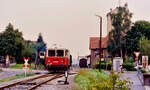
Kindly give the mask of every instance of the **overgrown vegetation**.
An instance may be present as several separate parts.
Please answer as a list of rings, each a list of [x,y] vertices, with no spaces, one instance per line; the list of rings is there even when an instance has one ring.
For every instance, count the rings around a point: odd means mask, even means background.
[[[140,70],[142,73],[146,73],[147,72],[145,68],[141,68]]]
[[[109,75],[103,72],[104,71],[100,72],[97,70],[90,70],[92,71],[88,70],[83,70],[78,72],[80,73],[75,77],[75,81],[77,84],[77,86],[75,86],[74,90],[131,90],[131,88],[130,88],[132,84],[133,83],[128,80],[121,80],[120,77],[120,73],[116,73],[111,71]]]
[[[126,70],[131,71],[136,71],[136,69],[134,65],[135,59],[132,57],[128,57],[123,64],[123,68],[126,68]]]
[[[0,79],[0,83],[5,82],[6,82],[17,79],[24,78],[25,77],[24,73],[22,74],[18,74],[14,76],[8,77],[1,80]],[[30,73],[29,73],[25,76],[27,77],[35,75],[36,74]]]
[[[104,61],[101,61],[101,69],[110,70],[112,69],[112,63],[110,59],[108,62]],[[98,70],[99,66],[99,60],[96,64],[96,67]]]

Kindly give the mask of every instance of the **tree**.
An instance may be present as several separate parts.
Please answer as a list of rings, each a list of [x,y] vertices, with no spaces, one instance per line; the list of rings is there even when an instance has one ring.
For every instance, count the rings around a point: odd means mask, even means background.
[[[139,42],[140,52],[142,55],[146,55],[150,56],[150,41],[144,36],[142,36]]]
[[[41,61],[43,65],[44,64],[45,64],[44,60],[39,58],[39,55],[40,51],[45,52],[46,50],[46,44],[43,40],[42,34],[40,32],[39,34],[36,45],[36,55],[35,64],[35,68],[37,68],[37,65],[40,64]]]
[[[12,24],[10,23],[9,23],[5,30],[5,31],[0,34],[0,54],[4,56],[6,56],[6,66],[8,63],[9,57],[12,56],[16,57],[21,56],[21,53],[24,47],[23,42],[24,40],[22,36],[22,32],[18,32],[20,31],[18,29],[14,29]]]
[[[37,40],[37,51],[39,48],[39,51],[46,51],[46,44],[43,39],[43,37],[41,33],[40,32]]]
[[[37,40],[37,42],[44,42],[43,39],[43,37],[41,33],[40,32]]]
[[[25,40],[24,43],[24,49],[22,51],[22,56],[20,57],[30,57],[29,63],[32,63],[34,61],[35,57],[35,53],[36,49],[34,48],[36,44],[32,41],[28,40]],[[24,62],[23,59],[21,63]]]
[[[142,36],[146,36],[144,37],[147,38],[149,41],[150,39],[150,34],[149,36],[150,30],[150,23],[147,21],[142,21],[144,20],[140,21],[136,21],[134,25],[135,26],[132,26],[131,30],[128,31],[126,37],[125,36],[126,40],[126,45],[127,55],[129,55],[129,56],[134,54],[135,51],[140,51],[140,49],[139,42]]]
[[[109,38],[108,42],[107,49],[110,54],[112,54],[112,56],[121,56],[121,57],[123,56],[122,52],[125,52],[125,40],[124,36],[125,36],[127,31],[130,29],[131,25],[131,21],[132,13],[129,12],[128,6],[126,3],[123,7],[121,6],[117,7],[116,10],[117,8],[117,13],[110,13],[111,18],[112,22],[113,29],[112,30],[109,34]]]

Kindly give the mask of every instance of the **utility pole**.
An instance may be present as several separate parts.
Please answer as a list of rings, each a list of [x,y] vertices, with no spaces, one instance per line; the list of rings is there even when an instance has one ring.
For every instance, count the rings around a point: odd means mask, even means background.
[[[100,58],[99,63],[99,70],[101,73],[101,56],[102,52],[101,45],[102,31],[102,17],[98,15],[96,15],[100,20],[100,34],[99,47],[99,60]]]

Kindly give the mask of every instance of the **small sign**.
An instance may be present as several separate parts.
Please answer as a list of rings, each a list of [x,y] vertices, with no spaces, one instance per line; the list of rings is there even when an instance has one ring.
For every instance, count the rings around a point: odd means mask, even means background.
[[[142,56],[142,65],[147,71],[148,69],[148,56]]]
[[[28,62],[30,58],[28,56],[27,60],[24,56],[24,58],[25,64],[24,62],[23,68],[29,68],[29,66]]]
[[[28,62],[30,58],[28,56],[27,60],[24,56],[24,58],[25,64],[24,62],[23,68],[25,71],[25,78],[26,76],[27,69],[29,69],[29,65]]]
[[[137,59],[139,56],[140,52],[134,52],[134,53]]]

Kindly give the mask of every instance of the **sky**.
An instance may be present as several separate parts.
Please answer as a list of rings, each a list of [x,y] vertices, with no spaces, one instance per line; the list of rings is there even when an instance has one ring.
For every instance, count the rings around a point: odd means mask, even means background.
[[[8,24],[8,23],[12,23],[14,26],[14,28],[17,28],[23,33],[23,37],[27,40],[31,40],[36,41],[39,33],[42,33],[43,38],[46,43],[47,43],[47,47],[50,48],[55,44],[62,48],[66,48],[70,49],[71,53],[73,56],[73,58],[77,58],[78,54],[80,56],[90,55],[89,44],[89,37],[98,37],[99,35],[99,18],[94,15],[97,14],[103,17],[103,36],[106,36],[107,32],[107,20],[106,15],[110,10],[111,7],[113,9],[118,6],[118,0],[0,0],[0,32],[4,30]],[[150,7],[150,0],[121,0],[121,5],[122,5],[126,2],[128,3],[129,9],[133,14],[132,22],[133,21],[134,22],[138,20],[145,20],[150,21],[150,15],[149,11]]]

